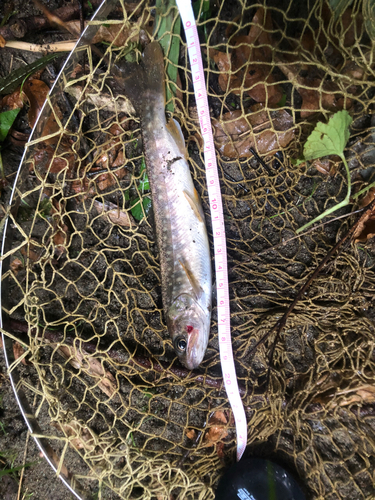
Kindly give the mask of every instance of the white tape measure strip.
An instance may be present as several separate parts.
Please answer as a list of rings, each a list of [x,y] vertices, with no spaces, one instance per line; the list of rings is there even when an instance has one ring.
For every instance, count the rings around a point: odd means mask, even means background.
[[[214,143],[212,133],[203,66],[201,55],[200,44],[192,6],[190,0],[176,0],[185,31],[197,107],[201,130],[204,141],[204,154],[213,233],[214,241],[217,295],[218,329],[221,364],[226,391],[233,411],[236,426],[237,440],[237,461],[241,458],[247,444],[247,425],[245,412],[239,392],[232,350],[230,326],[230,311],[225,228],[220,187]]]

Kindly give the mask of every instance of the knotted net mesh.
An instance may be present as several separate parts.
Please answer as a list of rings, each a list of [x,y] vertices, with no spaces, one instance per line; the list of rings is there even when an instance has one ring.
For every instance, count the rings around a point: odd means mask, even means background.
[[[165,56],[170,103],[184,133],[192,175],[202,199],[211,244],[212,237],[200,131],[184,35],[178,31],[179,20],[176,6],[161,9],[148,0],[133,4],[118,1],[104,21],[92,23],[93,31],[102,23],[101,51],[106,51],[106,60],[84,45],[67,64],[47,104],[30,143],[14,190],[20,209],[11,215],[12,247],[3,258],[10,257],[11,267],[5,274],[9,333],[24,329],[28,332],[29,371],[37,375],[40,386],[21,381],[28,396],[38,398],[37,418],[45,418],[43,431],[68,467],[72,453],[78,453],[87,471],[76,476],[102,498],[211,498],[225,466],[234,460],[236,444],[234,422],[222,383],[218,348],[217,315],[214,307],[208,351],[198,373],[179,369],[163,316],[158,255],[152,221],[152,209],[144,165],[140,125],[120,87],[115,85],[108,60],[139,60],[143,46],[157,33],[162,42],[168,40]],[[317,121],[326,121],[336,110],[347,109],[354,120],[345,153],[351,171],[353,192],[372,180],[375,155],[374,120],[374,76],[371,10],[367,3],[356,2],[332,11],[327,3],[290,1],[258,3],[220,0],[195,3],[217,154],[227,233],[231,306],[232,339],[236,369],[248,421],[248,453],[273,458],[293,470],[311,498],[328,500],[374,498],[375,435],[374,404],[374,268],[375,248],[371,239],[347,246],[318,277],[293,311],[275,349],[268,384],[267,379],[272,336],[253,353],[252,348],[282,315],[311,271],[353,223],[353,218],[339,219],[296,238],[296,229],[346,197],[347,183],[342,163],[333,157],[329,162],[292,164]],[[352,206],[339,210],[339,216],[349,212]]]

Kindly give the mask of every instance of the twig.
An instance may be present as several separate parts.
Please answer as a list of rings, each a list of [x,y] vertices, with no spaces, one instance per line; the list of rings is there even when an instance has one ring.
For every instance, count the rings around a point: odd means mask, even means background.
[[[39,31],[43,29],[51,27],[51,23],[49,19],[40,15],[38,16],[32,16],[24,18],[19,18],[14,22],[12,22],[0,28],[0,35],[6,40],[11,40],[17,38],[19,39],[25,37],[27,33]],[[79,7],[78,3],[67,3],[62,7],[55,10],[54,13],[57,17],[64,21],[69,21],[73,19],[77,19],[79,15]],[[91,0],[91,3],[95,9],[100,5],[102,0]],[[85,2],[85,8],[88,8],[88,2]]]
[[[253,155],[257,161],[261,164],[268,174],[271,175],[271,172],[269,168],[263,160],[257,153],[253,147],[250,147],[249,150]]]
[[[318,275],[329,260],[343,245],[352,236],[359,225],[366,217],[369,214],[374,210],[375,205],[375,201],[374,199],[353,226],[349,230],[336,244],[326,255],[321,262],[306,280],[304,285],[299,290],[296,296],[291,304],[280,320],[276,322],[274,326],[260,339],[250,351],[249,354],[253,354],[259,346],[265,342],[270,335],[276,332],[275,340],[271,349],[269,359],[269,369],[270,369],[274,352],[274,350],[282,330],[284,328],[288,318],[301,298],[310,286],[312,282]]]
[[[37,44],[19,41],[8,41],[5,43],[5,47],[27,51],[32,52],[40,52],[44,53],[49,52],[53,53],[58,52],[65,52],[73,50],[73,49],[77,41],[62,41],[53,43],[43,44]]]

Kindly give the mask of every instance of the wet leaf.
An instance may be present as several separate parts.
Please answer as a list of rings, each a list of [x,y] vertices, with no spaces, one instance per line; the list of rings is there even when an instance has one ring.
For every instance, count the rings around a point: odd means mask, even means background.
[[[270,11],[260,7],[256,12],[252,21],[253,22],[248,35],[238,35],[231,38],[229,42],[234,45],[233,51],[231,57],[231,71],[233,74],[230,81],[228,90],[237,95],[242,95],[244,91],[253,99],[258,102],[263,103],[267,102],[270,105],[277,105],[283,97],[283,89],[278,85],[275,77],[272,73],[272,65],[267,63],[271,63],[272,59],[272,48],[273,42],[271,34],[273,27]]]
[[[358,403],[361,404],[369,404],[375,402],[375,386],[368,384],[364,384],[364,385],[338,392],[337,395],[342,395],[345,397],[339,400],[339,406],[346,406]]]
[[[343,95],[342,90],[335,82],[328,80],[322,76],[321,78],[313,78],[309,76],[305,77],[301,77],[300,72],[305,68],[291,59],[286,61],[276,58],[278,67],[293,84],[296,88],[302,99],[301,108],[300,107],[301,118],[306,118],[317,113],[325,111],[330,111],[335,112],[344,109],[350,109],[353,103],[351,99]],[[308,66],[304,71],[310,71]]]
[[[185,433],[188,439],[194,440],[196,437],[196,431],[193,429],[186,429]]]
[[[19,271],[23,268],[23,261],[20,259],[16,257],[11,261],[10,266],[10,268],[15,275],[17,275]]]
[[[314,87],[317,89],[311,88],[307,88],[301,87],[297,89],[302,98],[301,111],[301,118],[306,118],[311,115],[323,110],[332,111],[342,110],[344,108],[350,109],[352,105],[351,99],[347,98],[345,99],[343,95],[338,91],[338,87],[334,82],[328,81],[324,81],[324,83],[319,79],[303,79],[302,84],[310,87]]]
[[[220,425],[212,425],[205,434],[204,442],[205,446],[210,446],[222,440],[228,435],[228,431],[227,430],[224,426]]]
[[[18,114],[20,110],[20,108],[15,108],[17,109],[13,109],[6,111],[4,111],[0,113],[0,142],[4,141]]]
[[[270,112],[259,109],[244,116],[241,110],[231,111],[223,115],[221,120],[213,120],[212,122],[214,129],[214,139],[215,145],[221,154],[227,157],[233,158],[244,157],[250,157],[252,154],[249,149],[255,146],[260,154],[269,154],[275,152],[281,148],[286,147],[294,138],[293,118],[284,110],[277,110]]]
[[[139,29],[135,26],[133,27],[122,24],[112,24],[106,23],[100,25],[97,31],[91,41],[92,44],[97,44],[102,42],[106,42],[117,47],[122,47],[130,43],[139,42]],[[73,20],[65,23],[72,32],[81,33],[81,24],[79,20]],[[85,28],[89,23],[85,22]]]
[[[51,174],[57,174],[67,168],[67,173],[69,173],[75,164],[75,156],[71,148],[71,142],[67,139],[63,139],[58,146],[58,151],[56,151],[55,146],[51,144],[40,143],[35,149],[33,160],[29,165],[30,170],[36,170],[45,176],[47,172]]]
[[[364,219],[360,223],[355,231],[353,235],[353,239],[355,243],[363,242],[367,241],[375,236],[375,209],[368,213]]]
[[[97,448],[98,439],[95,433],[88,427],[84,425],[77,420],[72,420],[68,423],[52,422],[52,425],[59,430],[65,432],[69,439],[69,443],[77,450],[84,450],[91,453]]]
[[[94,206],[99,213],[104,217],[108,218],[112,223],[125,227],[131,227],[136,224],[127,212],[119,209],[115,204],[108,202],[102,203],[94,199]]]
[[[358,204],[360,208],[366,207],[368,205],[374,200],[375,196],[375,187],[371,187],[366,193],[365,196],[364,196],[359,200]]]
[[[150,198],[148,197],[144,197],[142,201],[143,202],[140,202],[140,198],[138,196],[137,198],[133,200],[131,207],[131,212],[133,216],[136,220],[142,220],[145,214],[147,218],[152,203]]]
[[[20,358],[22,358],[21,361],[25,366],[31,364],[26,358],[26,352],[24,348],[19,342],[15,341],[13,343],[13,350],[14,356],[16,360]]]
[[[31,263],[35,263],[39,261],[43,253],[43,248],[42,248],[32,241],[30,241],[30,242],[27,246],[22,247],[20,251],[23,256],[31,261]]]
[[[98,380],[97,385],[108,397],[112,397],[115,393],[117,389],[116,381],[111,373],[103,368],[102,363],[96,358],[92,357],[75,347],[77,346],[64,346],[60,345],[58,349],[59,352],[74,368],[83,370],[86,373],[93,378]]]
[[[42,81],[33,79],[26,81],[23,87],[23,90],[29,100],[30,108],[28,112],[28,118],[30,127],[33,128],[46,99],[49,92],[49,87]]]
[[[124,113],[128,115],[135,115],[135,110],[130,101],[123,96],[118,96],[115,100],[110,94],[103,92],[99,93],[91,93],[87,91],[84,96],[87,103],[94,105],[96,107],[101,109],[105,107],[109,111],[115,111],[119,113]],[[76,101],[80,100],[84,90],[83,86],[76,85],[72,86],[66,86],[65,92],[72,96]]]
[[[221,441],[228,435],[228,431],[226,427],[227,425],[227,419],[223,411],[216,411],[210,418],[208,423],[209,427],[205,434],[203,442],[203,446],[211,446]]]
[[[24,104],[24,102],[20,93],[20,90],[17,90],[12,93],[5,96],[1,99],[0,109],[5,110],[15,109],[19,108],[19,109],[23,108]]]
[[[338,158],[338,161],[334,161],[334,160],[330,158],[318,159],[314,160],[311,166],[316,168],[316,170],[324,175],[334,176],[337,172],[339,166],[341,162],[340,158],[336,157],[334,158]]]
[[[223,92],[231,91],[228,87],[228,83],[230,74],[231,66],[230,54],[218,51],[214,49],[210,49],[209,52],[210,57],[213,59],[218,68],[220,72],[218,79],[219,85]]]
[[[97,187],[99,191],[103,191],[114,185],[118,184],[118,180],[122,179],[126,174],[128,169],[124,168],[119,168],[119,169],[113,172],[114,173],[110,172],[99,175],[95,180],[97,184]]]

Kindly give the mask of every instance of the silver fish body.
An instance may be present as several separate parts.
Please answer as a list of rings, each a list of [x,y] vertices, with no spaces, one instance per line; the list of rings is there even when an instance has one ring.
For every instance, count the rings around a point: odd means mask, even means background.
[[[210,252],[205,220],[199,197],[193,183],[187,159],[183,136],[178,124],[173,120],[167,121],[165,113],[164,76],[163,55],[159,44],[154,42],[146,47],[142,63],[128,67],[128,74],[122,83],[135,108],[141,119],[142,132],[147,172],[150,184],[156,230],[156,234],[160,257],[163,305],[169,332],[172,338],[175,351],[182,363],[189,369],[197,368],[203,359],[207,347],[210,328],[212,288],[212,276]]]

